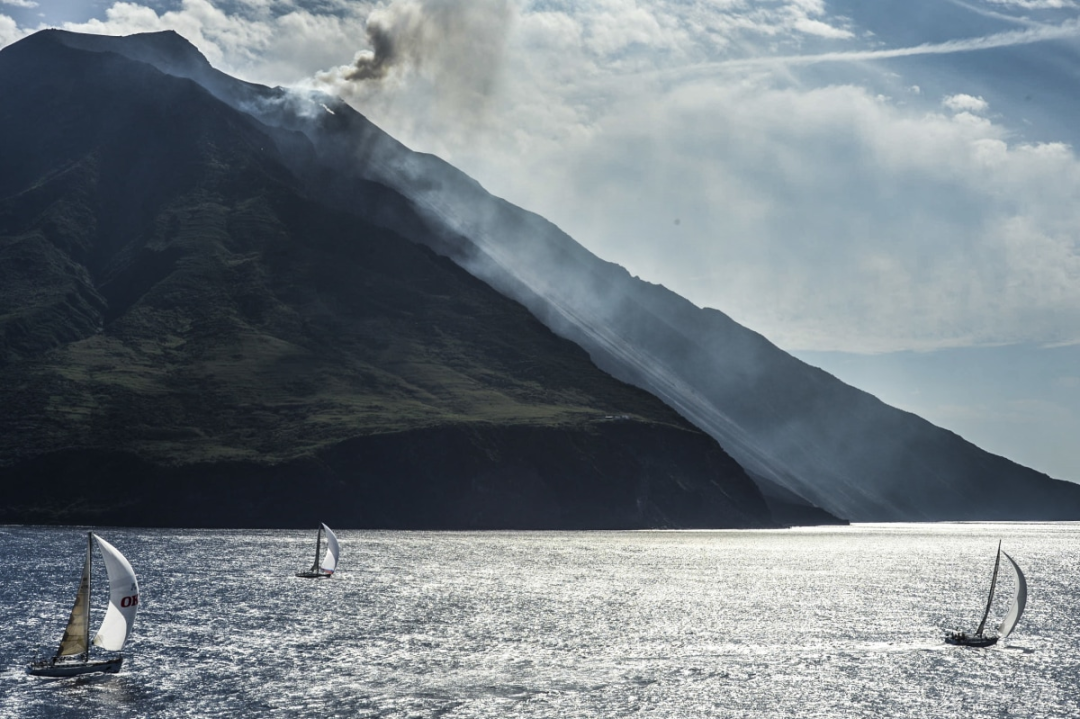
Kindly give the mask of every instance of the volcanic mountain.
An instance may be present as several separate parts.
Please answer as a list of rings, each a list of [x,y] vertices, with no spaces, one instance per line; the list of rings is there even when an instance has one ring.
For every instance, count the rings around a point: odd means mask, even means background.
[[[217,98],[202,84],[170,71],[186,64],[210,68],[188,43],[171,33],[123,39],[45,31],[0,50],[0,479],[4,492],[0,521],[185,526],[310,526],[321,520],[339,527],[496,528],[775,527],[758,487],[718,444],[656,398],[599,370],[580,347],[548,330],[528,310],[413,238],[424,238],[428,225],[411,200],[381,183],[343,176],[349,202],[326,203],[298,167],[317,157],[311,140],[294,130],[273,127]],[[276,98],[281,94],[231,81],[237,87]]]
[[[217,240],[215,276],[203,275],[198,293],[229,293],[228,322],[263,328],[277,302],[305,319],[297,326],[312,332],[349,303],[320,297],[297,306],[301,286],[319,295],[335,285],[322,275],[298,276],[292,257],[274,265],[265,242],[276,236],[287,255],[305,235],[334,261],[335,278],[347,284],[360,260],[345,265],[337,251],[354,251],[353,230],[343,230],[336,250],[323,249],[325,224],[364,222],[368,232],[430,248],[432,264],[448,258],[505,297],[514,299],[555,334],[579,345],[602,370],[651,393],[719,442],[772,500],[818,506],[851,521],[979,519],[1075,519],[1080,517],[1080,489],[981,450],[954,434],[894,408],[794,358],[717,310],[701,308],[596,257],[548,221],[488,194],[478,183],[436,157],[410,151],[339,99],[243,83],[213,69],[191,44],[171,32],[112,39],[47,30],[0,52],[0,89],[19,100],[0,107],[5,155],[19,159],[0,178],[1,218],[18,215],[21,224],[0,220],[5,237],[39,236],[56,252],[35,261],[68,279],[14,293],[5,303],[50,289],[52,315],[38,302],[8,315],[9,361],[32,376],[23,406],[38,413],[17,415],[27,441],[56,435],[47,451],[19,445],[7,455],[22,466],[73,447],[117,450],[116,441],[72,441],[69,422],[41,410],[71,402],[37,381],[89,383],[123,372],[125,390],[167,396],[174,388],[140,383],[128,372],[134,358],[156,371],[190,332],[204,333],[221,312],[174,320],[191,295],[158,296],[197,268],[174,229]],[[572,403],[551,374],[514,374],[502,364],[497,372],[467,375],[485,389],[520,400],[509,388],[526,381],[562,421],[568,406],[593,418],[631,416],[587,424],[591,433],[624,426],[690,429],[668,412],[654,415],[575,395]],[[397,399],[377,410],[368,403],[318,416],[327,436],[288,458],[322,456],[352,438],[360,417],[372,417],[360,434],[385,441],[389,416],[395,432],[445,425],[422,410],[403,419]],[[237,397],[230,394],[209,415],[229,424],[230,450],[203,458],[211,464],[234,460],[281,468],[273,449],[294,448],[295,424],[284,422],[279,440],[250,416],[236,417]],[[187,406],[201,403],[206,390],[246,377],[252,392],[269,392],[246,365],[221,375],[220,362],[262,362],[262,351],[245,346],[194,372],[187,356],[168,377],[204,381]],[[271,205],[273,222],[232,215],[254,196],[252,177],[270,178],[311,212],[291,215]],[[159,448],[170,440],[179,454],[162,458],[130,443],[123,450],[168,467],[187,466],[201,441],[218,448],[222,433],[192,422],[189,434],[147,439]],[[549,427],[548,419],[525,422],[514,412],[493,417],[488,403],[453,403],[449,417],[460,426]],[[340,364],[327,361],[294,375],[311,384],[275,404],[258,399],[281,422],[287,404],[329,385],[331,399],[345,401],[332,381]],[[108,167],[127,176],[114,180],[123,213],[100,217],[101,193],[63,178]],[[74,372],[55,359],[108,340],[124,345],[108,359],[111,374]],[[271,301],[238,300],[245,257],[253,278],[283,278]],[[387,337],[365,325],[368,332],[336,356],[355,358]],[[461,332],[452,343],[467,364],[480,365],[476,336]],[[444,367],[448,352],[428,350],[432,337],[425,329],[412,341],[432,366]],[[192,212],[196,190],[230,211],[214,216]],[[205,141],[212,117],[246,138]],[[155,324],[153,340],[122,333],[136,317]],[[439,372],[431,382],[418,384],[429,396],[452,392]],[[244,432],[248,442],[264,442],[242,458],[230,453]],[[104,415],[85,403],[73,415],[100,424]],[[527,343],[504,332],[497,336],[528,357]],[[353,318],[319,336],[341,341],[340,327],[357,327]],[[102,138],[115,136],[119,153],[101,154]],[[157,141],[162,156],[150,160],[140,143]],[[274,326],[269,336],[309,349]],[[79,255],[90,246],[110,253],[99,260]],[[302,398],[301,426],[310,426],[311,414]],[[155,421],[162,420],[154,402],[145,402]],[[72,150],[73,137],[95,137]],[[125,125],[114,113],[130,107]],[[194,146],[173,139],[197,135]],[[188,424],[169,422],[165,434]],[[397,319],[382,319],[397,333]],[[470,305],[459,316],[476,318]]]

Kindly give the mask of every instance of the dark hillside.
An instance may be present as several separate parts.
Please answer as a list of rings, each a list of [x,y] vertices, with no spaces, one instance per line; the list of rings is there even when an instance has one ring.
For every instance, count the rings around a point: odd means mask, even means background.
[[[524,309],[445,258],[364,217],[392,211],[396,224],[419,232],[425,225],[409,201],[380,183],[351,182],[357,208],[327,208],[280,153],[312,151],[304,136],[268,126],[218,100],[201,85],[113,52],[91,52],[56,41],[66,34],[45,31],[0,51],[0,368],[0,475],[5,491],[0,520],[205,526],[310,525],[318,516],[339,526],[508,527],[770,526],[764,499],[742,469],[710,439],[652,396],[600,372],[578,346],[556,336]]]

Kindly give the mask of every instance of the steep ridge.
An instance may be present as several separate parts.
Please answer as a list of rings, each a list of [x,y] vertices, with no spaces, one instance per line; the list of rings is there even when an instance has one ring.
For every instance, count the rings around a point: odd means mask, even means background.
[[[546,220],[487,194],[475,181],[436,158],[407,150],[337,98],[306,97],[232,81],[197,59],[194,48],[184,66],[171,61],[171,72],[196,79],[219,97],[278,130],[275,138],[286,159],[312,192],[339,207],[359,208],[371,219],[447,255],[502,292],[522,302],[549,327],[585,348],[597,364],[621,379],[651,391],[719,441],[752,474],[850,520],[1073,519],[1080,517],[1080,489],[983,451],[954,434],[887,405],[794,358],[716,310],[698,308],[668,290],[629,276],[621,267],[600,260]],[[364,205],[356,199],[371,182],[395,189],[415,206],[421,217]],[[142,38],[137,51],[146,62],[156,62]],[[297,144],[294,133],[301,132],[311,144]],[[125,40],[108,41],[121,53]],[[82,38],[70,42],[100,43]]]
[[[956,435],[896,409],[797,360],[716,310],[698,308],[670,291],[635,278],[616,265],[598,259],[548,221],[487,194],[479,184],[437,158],[408,150],[338,99],[325,96],[306,96],[239,82],[213,69],[185,40],[168,33],[114,39],[58,33],[55,41],[94,51],[124,53],[178,76],[192,79],[235,108],[258,120],[309,194],[443,253],[501,292],[520,301],[552,330],[584,347],[596,363],[616,377],[649,390],[718,440],[764,487],[778,486],[850,520],[1069,519],[1080,517],[1080,487],[1048,477],[981,450]]]
[[[404,239],[395,227],[422,241],[427,225],[413,203],[385,185],[358,177],[347,183],[352,208],[331,208],[311,188],[317,148],[291,128],[268,126],[181,75],[200,72],[253,97],[264,90],[219,77],[188,43],[169,33],[115,40],[46,30],[0,52],[0,324],[0,466],[5,494],[0,521],[203,526],[305,526],[320,518],[340,525],[432,528],[774,526],[764,499],[745,471],[712,440],[653,397],[598,370],[581,349],[547,329],[526,310],[427,247]]]

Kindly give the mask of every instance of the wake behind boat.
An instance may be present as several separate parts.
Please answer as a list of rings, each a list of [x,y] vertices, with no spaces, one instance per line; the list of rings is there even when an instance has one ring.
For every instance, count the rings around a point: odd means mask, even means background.
[[[324,524],[321,524],[317,533],[317,538],[314,563],[309,571],[297,572],[295,576],[305,578],[327,578],[333,575],[340,555],[340,547],[336,536],[332,530]],[[320,563],[321,542],[323,531],[326,535],[327,547],[325,555]]]
[[[961,646],[984,647],[993,645],[1010,634],[1018,623],[1026,605],[1027,585],[1025,577],[1016,562],[1006,553],[1001,550],[1000,540],[991,582],[989,594],[982,619],[975,633],[969,634],[963,631],[946,631],[945,643]],[[1005,557],[1014,574],[1014,594],[1009,609],[998,628],[998,636],[985,636],[984,631],[993,600],[1002,556]]]
[[[98,672],[118,673],[124,658],[121,654],[97,660],[90,660],[90,616],[92,552],[93,542],[97,543],[103,557],[110,584],[110,600],[105,616],[92,644],[107,651],[119,653],[129,637],[137,611],[139,594],[137,580],[130,563],[114,546],[89,531],[82,576],[74,606],[58,650],[51,660],[41,660],[31,663],[26,670],[29,675],[52,677],[69,677]]]

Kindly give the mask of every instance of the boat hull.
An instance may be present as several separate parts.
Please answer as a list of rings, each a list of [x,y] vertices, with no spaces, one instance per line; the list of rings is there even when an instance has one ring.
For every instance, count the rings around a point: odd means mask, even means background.
[[[48,660],[30,663],[26,670],[28,675],[48,677],[70,677],[96,673],[119,673],[123,662],[123,657],[119,656],[111,659],[95,661],[80,661]]]
[[[945,643],[953,645],[980,648],[992,646],[998,642],[998,637],[975,636],[961,635],[951,633],[945,635]]]
[[[318,572],[299,572],[295,574],[296,577],[305,578],[328,578],[332,576],[332,573]]]

